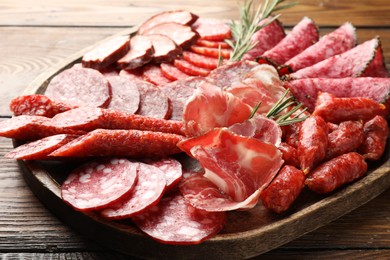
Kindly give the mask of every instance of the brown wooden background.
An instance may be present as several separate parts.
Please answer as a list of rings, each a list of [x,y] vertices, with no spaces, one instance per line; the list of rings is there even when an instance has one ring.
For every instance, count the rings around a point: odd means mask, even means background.
[[[93,0],[84,1],[76,0],[59,1],[41,0],[0,0],[0,121],[11,116],[8,106],[10,100],[19,95],[33,79],[46,70],[77,51],[124,29],[137,24],[149,16],[160,11],[172,9],[186,9],[205,17],[238,19],[237,0],[225,0],[207,1],[203,0],[173,1],[160,0],[146,1],[115,0],[111,1]],[[26,185],[22,178],[16,161],[4,159],[3,155],[11,149],[12,142],[0,137],[0,256],[6,259],[18,258],[29,259],[45,258],[60,259],[125,259],[126,256],[111,251],[95,243],[76,233],[62,223],[40,204]],[[390,259],[390,189],[380,196],[363,206],[335,221],[284,246],[258,257],[260,259],[354,259],[363,258]],[[322,34],[331,31],[348,20],[357,27],[358,42],[362,42],[380,34],[388,68],[390,68],[390,0],[362,0],[358,1],[344,0],[301,0],[297,6],[282,13],[281,21],[288,27],[292,27],[304,16],[310,16],[320,27]]]

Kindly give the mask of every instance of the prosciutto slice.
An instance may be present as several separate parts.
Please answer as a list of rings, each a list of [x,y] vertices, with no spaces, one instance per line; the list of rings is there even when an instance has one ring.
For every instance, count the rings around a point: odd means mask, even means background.
[[[215,209],[222,210],[244,209],[254,207],[258,200],[261,191],[271,182],[283,163],[281,152],[272,144],[265,143],[254,138],[238,135],[226,128],[220,128],[213,130],[202,136],[186,140],[178,143],[179,148],[198,160],[205,170],[204,177],[211,181],[226,197],[222,195],[215,196],[215,187],[210,196],[209,210]],[[203,197],[204,189],[199,189],[200,184],[194,185],[189,185],[187,180],[187,188],[183,189],[189,191],[184,193],[192,194],[195,199]],[[189,200],[192,205],[198,205],[193,201]],[[225,202],[230,199],[233,204]],[[220,202],[222,197],[223,203]]]

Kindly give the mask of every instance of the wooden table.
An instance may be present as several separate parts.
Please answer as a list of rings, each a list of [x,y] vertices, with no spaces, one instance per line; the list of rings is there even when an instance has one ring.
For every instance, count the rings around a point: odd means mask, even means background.
[[[238,19],[236,0],[225,0],[207,1],[203,0],[171,1],[127,1],[123,0],[105,1],[90,0],[86,1],[67,0],[60,4],[47,0],[1,0],[0,5],[0,73],[0,120],[4,120],[12,115],[7,107],[11,99],[21,94],[27,85],[37,76],[73,53],[126,28],[137,24],[149,16],[162,10],[175,9],[186,9],[205,17]],[[11,140],[0,138],[0,257],[34,259],[38,258],[71,259],[125,259],[125,256],[110,250],[76,233],[53,216],[38,200],[26,185],[15,160],[4,159],[3,155],[12,148]],[[335,221],[321,228],[283,246],[258,257],[258,259],[352,259],[363,258],[390,259],[390,188],[375,199]],[[390,9],[389,0],[363,0],[359,1],[341,0],[301,0],[299,5],[284,12],[281,19],[285,26],[290,28],[304,16],[308,16],[315,20],[320,27],[322,34],[330,31],[347,21],[352,22],[357,28],[358,43],[380,35],[388,68],[390,68]]]

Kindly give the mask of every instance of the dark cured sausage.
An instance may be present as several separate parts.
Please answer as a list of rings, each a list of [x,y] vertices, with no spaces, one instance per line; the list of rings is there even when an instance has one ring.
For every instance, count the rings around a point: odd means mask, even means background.
[[[272,211],[277,213],[281,213],[287,210],[299,195],[304,188],[305,180],[305,174],[301,171],[292,166],[287,165],[282,168],[278,174],[268,187],[262,191],[260,196],[263,204],[266,208]]]
[[[130,41],[130,50],[117,61],[117,64],[120,68],[129,70],[133,69],[138,68],[152,60],[154,51],[153,47],[152,42],[149,38],[141,35],[137,35],[132,37]]]
[[[364,137],[362,145],[359,147],[358,152],[363,155],[366,160],[379,160],[383,154],[386,146],[387,140],[389,133],[389,128],[387,122],[382,116],[377,116],[372,119],[368,121],[364,124]]]
[[[77,210],[82,211],[88,211],[101,209],[117,202],[124,198],[132,191],[137,180],[137,170],[138,164],[129,161],[121,158],[114,158],[110,159],[94,161],[84,164],[70,173],[61,187],[61,195],[64,201],[69,204]]]
[[[290,165],[295,167],[298,168],[300,167],[300,163],[297,156],[297,149],[294,147],[284,142],[282,142],[278,147],[278,148],[282,153],[282,158],[284,161],[284,165]]]
[[[151,34],[153,35],[146,35],[143,37],[147,37],[152,43],[154,51],[153,56],[153,61],[159,63],[164,62],[168,62],[172,61],[178,56],[182,53],[182,48],[177,45],[172,39],[165,35],[155,34]]]
[[[322,164],[312,171],[307,177],[305,183],[309,188],[311,190],[315,192],[320,194],[332,192],[337,188],[354,180],[364,176],[367,170],[367,165],[363,157],[359,154],[355,152],[344,154],[330,160]]]

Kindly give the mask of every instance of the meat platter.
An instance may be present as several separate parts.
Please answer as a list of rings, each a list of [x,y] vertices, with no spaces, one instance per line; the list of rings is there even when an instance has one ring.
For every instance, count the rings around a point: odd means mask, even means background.
[[[378,161],[368,163],[367,175],[354,182],[332,192],[326,195],[318,195],[305,189],[291,207],[286,211],[280,214],[274,214],[259,204],[249,210],[227,212],[226,223],[221,231],[215,236],[199,244],[193,245],[171,245],[157,242],[144,234],[130,221],[126,219],[115,221],[108,220],[93,211],[89,212],[77,211],[62,199],[61,188],[69,171],[73,170],[83,163],[83,159],[72,161],[41,161],[17,160],[23,171],[24,178],[37,197],[60,219],[75,230],[100,243],[110,248],[136,257],[156,259],[180,258],[195,259],[200,255],[211,257],[222,257],[228,259],[237,259],[253,257],[278,247],[328,223],[364,204],[384,191],[390,186],[389,170],[389,151],[387,146],[382,156]],[[22,95],[44,94],[51,80],[65,70],[81,62],[87,52],[100,44],[97,44],[79,52],[34,80]],[[174,157],[188,169],[197,168],[197,163],[184,154],[179,154]],[[139,28],[135,28],[110,37],[114,39],[123,35],[129,35],[134,36]],[[21,145],[18,140],[14,140],[15,146]]]

